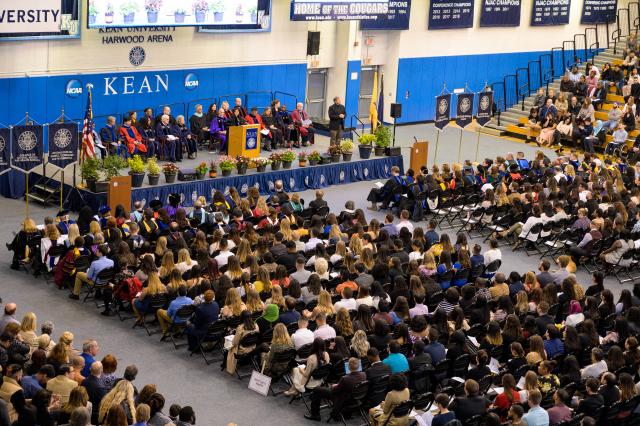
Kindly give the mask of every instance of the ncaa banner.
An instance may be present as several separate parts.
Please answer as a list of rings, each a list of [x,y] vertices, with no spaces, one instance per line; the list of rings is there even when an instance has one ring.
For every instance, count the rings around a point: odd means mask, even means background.
[[[10,129],[6,128],[0,128],[0,176],[10,170]]]
[[[485,126],[491,119],[492,115],[493,103],[493,92],[486,91],[478,93],[478,107],[477,111],[476,118],[477,123],[481,126]]]
[[[62,169],[77,161],[79,145],[79,140],[78,125],[74,122],[68,123],[54,123],[49,125],[48,132],[48,142],[49,150],[48,163]]]
[[[480,23],[480,27],[516,27],[520,25],[521,0],[483,0],[482,5]]]
[[[43,163],[43,126],[39,125],[26,126],[22,125],[13,127],[11,148],[12,156],[11,167],[20,171],[27,173]]]
[[[594,24],[615,22],[616,20],[617,0],[584,0],[581,20],[581,24]]]
[[[428,29],[473,28],[474,6],[474,0],[460,0],[453,2],[449,0],[431,0],[429,18]]]
[[[565,25],[569,23],[570,7],[571,0],[534,0],[533,5],[531,23],[532,26]]]
[[[442,130],[449,124],[451,113],[451,94],[445,94],[447,95],[436,96],[436,106],[435,125],[437,129]]]
[[[463,128],[467,126],[472,123],[473,113],[474,93],[463,93],[457,95],[457,100],[456,123],[457,125]]]

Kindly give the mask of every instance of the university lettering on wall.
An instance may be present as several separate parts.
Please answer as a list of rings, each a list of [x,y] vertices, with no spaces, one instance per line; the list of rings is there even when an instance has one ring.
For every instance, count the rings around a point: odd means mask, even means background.
[[[164,26],[166,27],[146,27],[124,28],[101,28],[97,32],[102,35],[101,39],[102,45],[121,44],[159,43],[170,43],[174,41],[172,33],[176,32],[176,27]]]

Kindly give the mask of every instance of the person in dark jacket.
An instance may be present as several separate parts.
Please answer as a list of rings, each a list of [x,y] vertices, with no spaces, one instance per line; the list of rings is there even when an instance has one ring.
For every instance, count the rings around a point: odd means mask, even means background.
[[[209,134],[209,125],[210,121],[207,123],[207,118],[203,113],[202,105],[198,103],[195,107],[195,111],[193,115],[189,118],[190,130],[197,141],[202,141],[207,139]]]
[[[157,140],[161,143],[161,146],[164,146],[164,151],[162,154],[165,160],[175,162],[176,158],[176,143],[174,135],[172,135],[172,127],[170,123],[170,117],[167,115],[162,115],[156,126],[156,131],[155,131]]]
[[[193,352],[197,350],[198,346],[198,340],[204,335],[205,335],[210,325],[217,321],[220,313],[220,308],[218,304],[215,300],[215,295],[213,290],[207,290],[204,294],[204,302],[197,306],[195,311],[193,320],[187,327],[185,332],[187,336],[189,345],[189,350]]]
[[[483,415],[490,403],[484,396],[479,395],[479,384],[475,380],[470,379],[466,380],[464,385],[465,397],[457,397],[450,403],[449,410],[455,412],[456,419],[460,420],[463,424],[470,418],[477,415]]]
[[[344,124],[346,115],[346,111],[345,106],[341,104],[341,98],[336,96],[333,100],[335,102],[329,108],[328,113],[330,121],[329,123],[330,137],[330,145],[338,145],[340,141],[344,128]]]
[[[181,163],[183,152],[186,148],[189,160],[196,158],[197,148],[197,144],[191,132],[185,123],[184,116],[179,115],[176,120],[176,124],[171,127],[171,134],[177,138],[175,150],[175,160]]]
[[[82,382],[82,386],[86,388],[89,400],[92,404],[93,407],[99,407],[102,400],[109,390],[104,384],[102,379],[103,369],[102,363],[99,360],[91,364],[90,375]],[[99,409],[96,408],[92,410],[92,424],[98,424]]]

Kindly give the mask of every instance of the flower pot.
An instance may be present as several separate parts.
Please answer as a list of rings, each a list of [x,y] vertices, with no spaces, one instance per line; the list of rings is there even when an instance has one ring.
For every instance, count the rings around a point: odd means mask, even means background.
[[[174,15],[175,23],[184,23],[186,14],[182,13],[175,13]]]
[[[130,172],[131,180],[131,186],[135,188],[140,187],[141,187],[144,181],[145,173],[134,173]]]
[[[401,155],[401,148],[399,147],[389,147],[385,149],[385,155],[390,156],[397,156]]]
[[[236,23],[242,23],[244,19],[244,13],[236,13]]]
[[[365,145],[361,144],[360,146],[359,144],[359,155],[361,159],[369,159],[371,155],[373,148],[371,145]]]
[[[159,181],[160,175],[147,175],[149,185],[158,185]]]
[[[224,12],[214,12],[214,22],[219,22],[223,21],[224,17]]]
[[[156,23],[158,20],[158,11],[147,11],[147,17],[148,23]]]
[[[282,168],[285,169],[289,169],[291,168],[292,162],[290,161],[283,161],[282,164]]]
[[[200,180],[204,179],[205,175],[205,173],[196,172],[196,176],[198,180]]]
[[[237,166],[237,170],[239,175],[245,175],[247,171],[247,164],[238,164]]]
[[[265,172],[266,170],[266,165],[258,165],[260,166],[256,166],[256,171],[259,172]]]
[[[210,169],[209,173],[209,177],[212,178],[216,178],[217,176],[217,171],[211,171]]]
[[[114,16],[113,13],[109,14],[105,13],[105,22],[106,24],[110,24],[113,23]]]
[[[385,155],[385,148],[383,147],[378,147],[376,146],[374,150],[375,150],[375,155],[377,156],[381,156]]]
[[[99,193],[103,192],[107,192],[109,187],[109,181],[96,181],[95,184],[95,191],[93,192]]]
[[[123,15],[123,19],[124,23],[134,23],[135,13],[128,13],[130,14],[125,14]]]
[[[232,171],[231,169],[223,169],[222,172],[222,176],[230,176]]]
[[[309,160],[310,166],[316,166],[318,164],[318,160],[310,160],[312,159]]]
[[[307,162],[306,160],[299,160],[299,167],[305,167]]]
[[[176,179],[177,175],[178,174],[166,174],[165,172],[165,179],[166,183],[174,183]]]
[[[90,25],[95,24],[96,20],[96,16],[94,15],[89,15],[88,21]]]
[[[92,192],[96,192],[96,180],[94,179],[88,179],[86,180],[87,186],[87,188]]]
[[[344,153],[342,154],[343,160],[344,161],[351,161],[353,153]]]
[[[252,14],[251,17],[251,22],[252,24],[256,24],[257,22],[257,14]]]
[[[336,163],[340,162],[341,155],[339,154],[332,154],[331,157],[332,163]]]
[[[274,170],[279,170],[281,166],[281,163],[279,161],[275,161],[271,163],[271,169]]]
[[[201,23],[205,21],[206,16],[206,12],[202,11],[196,11],[195,14],[195,19],[197,23]]]

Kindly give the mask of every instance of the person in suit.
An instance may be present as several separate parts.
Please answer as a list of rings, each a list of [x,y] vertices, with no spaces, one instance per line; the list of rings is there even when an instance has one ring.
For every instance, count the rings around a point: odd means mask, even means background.
[[[425,368],[430,369],[433,364],[431,356],[429,353],[425,352],[425,343],[421,340],[417,340],[413,346],[413,353],[416,355],[411,359],[409,360],[410,372],[420,368]]]
[[[372,188],[366,200],[371,202],[371,206],[366,207],[372,211],[377,211],[378,209],[377,203],[382,203],[382,208],[386,208],[394,199],[394,193],[397,187],[406,185],[406,181],[400,176],[400,169],[396,166],[391,167],[391,178],[387,180],[387,181],[382,188]]]
[[[186,149],[189,159],[195,159],[197,154],[197,144],[195,139],[186,125],[185,120],[183,115],[179,115],[176,119],[176,124],[172,126],[171,132],[176,138],[175,157],[178,162],[182,161],[182,155],[184,150]]]
[[[152,108],[148,107],[144,109],[144,116],[136,123],[140,131],[141,131],[145,128],[155,128],[155,120],[153,116],[153,112]]]
[[[93,407],[99,407],[100,403],[109,390],[105,387],[102,379],[103,371],[103,367],[101,361],[94,361],[90,367],[90,375],[82,381],[82,386],[87,390],[88,398]],[[98,416],[99,410],[94,409],[92,413],[92,424],[98,424]]]
[[[455,413],[456,419],[460,420],[463,424],[472,417],[478,415],[483,415],[490,403],[485,397],[479,394],[479,384],[475,380],[470,379],[466,380],[464,385],[465,397],[456,397],[448,408]]]
[[[316,214],[320,208],[326,207],[328,205],[326,201],[323,199],[324,195],[324,191],[318,189],[315,194],[316,198],[309,203],[309,207],[314,215],[315,214]]]
[[[391,368],[380,360],[379,351],[376,347],[370,347],[367,353],[367,358],[370,365],[365,371],[367,381],[373,382],[382,377],[391,375]]]
[[[330,137],[330,145],[338,145],[342,136],[342,132],[344,131],[344,124],[346,115],[346,111],[345,107],[341,103],[340,97],[336,96],[333,100],[334,103],[329,107],[328,113],[330,121],[329,123]]]
[[[168,106],[164,106],[163,109],[162,113],[155,117],[155,123],[160,123],[162,119],[163,116],[166,115],[169,117],[169,124],[172,125],[176,124],[176,120],[175,119],[171,114],[171,108]]]
[[[305,122],[310,119],[306,111],[304,111],[302,102],[298,102],[296,105],[296,109],[291,113],[291,118],[295,126],[299,132],[302,140],[302,145],[305,146],[309,143],[314,144],[314,138],[315,130],[311,124]]]
[[[155,131],[157,139],[161,142],[161,145],[164,145],[164,151],[163,155],[165,160],[175,162],[176,160],[176,142],[175,137],[172,133],[172,128],[170,122],[170,115],[162,115],[156,127],[156,131]]]
[[[142,137],[135,126],[132,125],[132,118],[129,116],[125,116],[123,123],[123,125],[119,130],[120,135],[123,140],[126,141],[127,149],[129,155],[146,155],[147,151],[147,147],[143,143]]]
[[[348,362],[349,373],[341,378],[338,383],[330,387],[322,386],[316,387],[313,391],[311,398],[311,408],[309,413],[304,416],[308,420],[321,421],[320,412],[320,407],[322,399],[329,399],[333,402],[331,417],[336,418],[341,411],[343,405],[348,399],[355,386],[362,382],[366,381],[366,373],[358,371],[360,368],[360,360],[352,357]]]
[[[239,126],[247,124],[247,121],[241,113],[242,109],[240,108],[234,107],[234,108],[231,115],[228,120],[228,126]]]
[[[218,320],[220,309],[218,304],[215,300],[215,295],[213,290],[207,290],[204,294],[204,303],[201,303],[196,309],[192,322],[187,327],[185,332],[187,336],[189,345],[189,350],[193,352],[198,349],[198,339],[205,335],[209,326],[213,323]]]
[[[220,141],[220,152],[226,152],[227,148],[227,121],[224,109],[219,108],[217,117],[214,117],[210,124],[209,129],[212,139]]]

